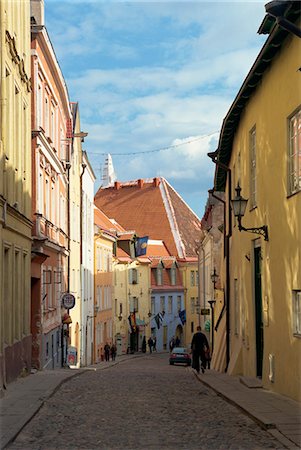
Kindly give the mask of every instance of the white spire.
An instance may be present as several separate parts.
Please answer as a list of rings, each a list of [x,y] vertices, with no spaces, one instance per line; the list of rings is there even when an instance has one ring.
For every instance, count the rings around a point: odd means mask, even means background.
[[[111,155],[107,154],[104,165],[102,173],[102,187],[107,187],[112,186],[117,179],[114,169]]]

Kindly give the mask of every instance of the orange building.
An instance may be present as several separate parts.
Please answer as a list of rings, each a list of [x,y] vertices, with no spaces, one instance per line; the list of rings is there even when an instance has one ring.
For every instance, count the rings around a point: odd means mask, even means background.
[[[33,224],[32,233],[33,242],[32,247],[32,336],[33,340],[32,359],[33,366],[39,368],[54,368],[62,365],[62,338],[61,295],[68,290],[69,225],[68,220],[68,182],[70,162],[70,139],[72,131],[71,113],[66,85],[43,21],[43,3],[34,10],[31,45],[32,51],[32,83],[33,87],[32,106],[32,217]]]

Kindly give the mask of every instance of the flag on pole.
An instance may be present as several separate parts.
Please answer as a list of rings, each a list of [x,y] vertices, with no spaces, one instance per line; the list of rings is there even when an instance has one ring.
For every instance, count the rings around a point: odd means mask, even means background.
[[[185,309],[181,311],[179,311],[179,317],[183,325],[186,323],[186,311]]]
[[[135,249],[136,257],[142,256],[146,255],[147,249],[148,240],[148,236],[143,236],[145,237],[138,238],[135,243]]]
[[[156,314],[154,318],[157,325],[157,328],[160,329],[161,324],[162,326],[163,319],[163,315],[160,311],[158,314]]]

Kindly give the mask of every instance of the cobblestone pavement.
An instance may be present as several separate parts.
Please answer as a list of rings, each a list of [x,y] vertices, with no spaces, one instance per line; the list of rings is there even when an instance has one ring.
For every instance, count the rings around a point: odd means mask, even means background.
[[[113,367],[97,371],[89,371],[68,381],[47,401],[38,413],[8,448],[25,450],[102,449],[109,450],[164,449],[188,449],[231,449],[236,450],[283,449],[282,445],[258,425],[197,380],[190,368],[179,366],[168,366],[168,354],[153,354],[123,362]]]

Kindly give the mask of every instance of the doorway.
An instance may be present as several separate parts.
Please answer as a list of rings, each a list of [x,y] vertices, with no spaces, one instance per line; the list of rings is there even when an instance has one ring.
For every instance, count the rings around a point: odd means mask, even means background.
[[[255,306],[255,325],[256,347],[256,377],[262,377],[263,353],[264,340],[263,335],[263,325],[262,302],[262,298],[261,275],[261,264],[262,260],[261,251],[261,247],[255,243],[254,252],[254,284]]]

